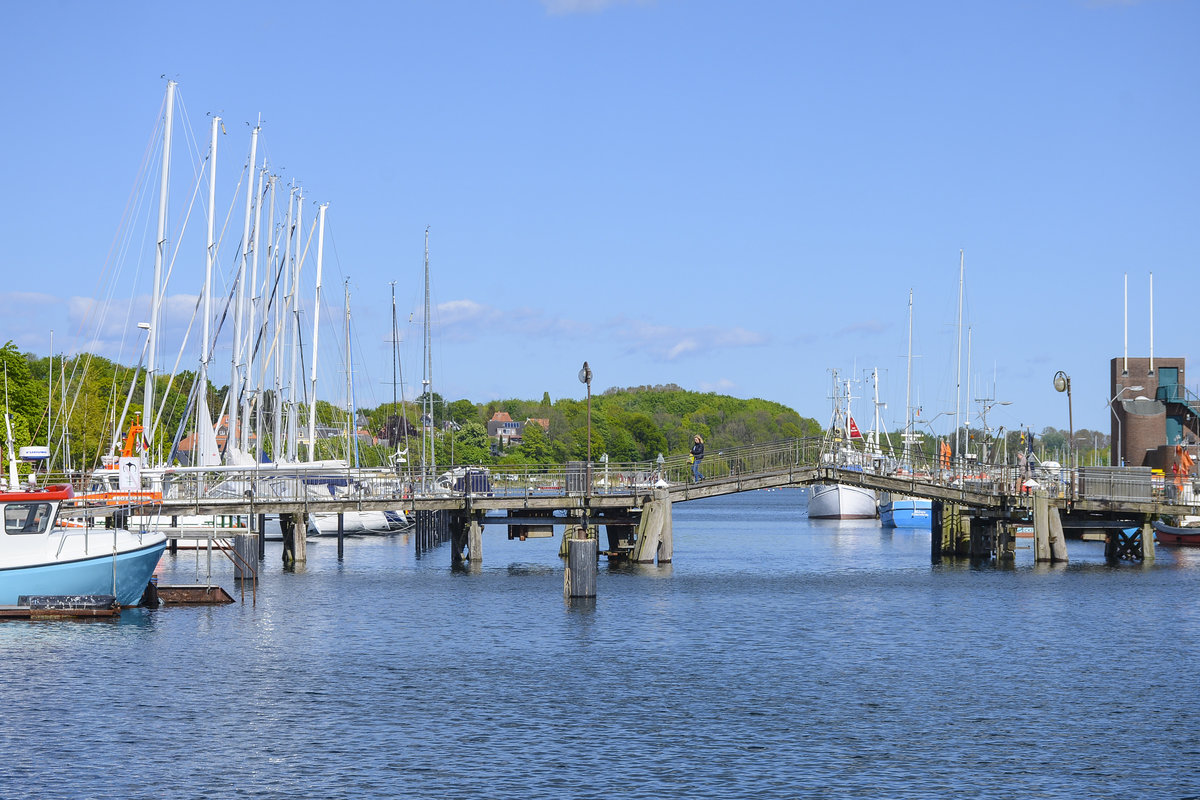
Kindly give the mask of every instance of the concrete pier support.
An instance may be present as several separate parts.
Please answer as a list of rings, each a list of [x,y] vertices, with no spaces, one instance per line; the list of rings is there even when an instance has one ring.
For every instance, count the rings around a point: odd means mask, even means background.
[[[635,547],[631,559],[634,563],[653,563],[656,559],[660,564],[672,562],[673,551],[672,506],[668,490],[664,489],[654,489],[653,499],[643,506],[641,518],[637,527]]]

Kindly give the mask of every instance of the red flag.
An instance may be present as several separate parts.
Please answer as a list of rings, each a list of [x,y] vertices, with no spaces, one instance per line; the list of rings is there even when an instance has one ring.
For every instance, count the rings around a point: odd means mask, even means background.
[[[852,417],[849,417],[849,435],[850,439],[863,439],[860,431]]]

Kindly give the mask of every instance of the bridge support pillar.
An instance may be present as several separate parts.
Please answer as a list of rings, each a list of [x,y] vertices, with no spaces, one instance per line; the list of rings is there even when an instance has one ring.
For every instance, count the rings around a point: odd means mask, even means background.
[[[1065,537],[1058,508],[1050,506],[1047,493],[1043,491],[1036,491],[1033,500],[1034,541],[1035,561],[1040,562],[1068,562]]]
[[[653,500],[648,501],[643,507],[640,521],[637,527],[636,540],[631,560],[637,563],[654,563],[657,557],[658,564],[671,563],[673,552],[672,506],[668,489],[654,489]]]
[[[620,524],[606,524],[604,526],[608,545],[607,549],[610,554],[617,553],[626,553],[630,551],[636,538],[636,529],[634,525]]]
[[[452,545],[451,550],[452,566],[461,566],[464,559],[474,566],[482,563],[482,536],[483,526],[480,512],[471,512],[467,514],[455,514],[451,521],[451,533]]]
[[[298,514],[280,514],[280,525],[283,538],[283,548],[282,559],[285,566],[292,566],[306,563],[307,513]]]
[[[971,553],[971,526],[969,518],[965,517],[959,505],[935,500],[931,504],[931,558],[934,563],[940,562],[943,555],[966,556]]]
[[[596,598],[596,589],[598,566],[598,540],[592,536],[577,536],[565,540],[567,544],[567,563],[564,575],[564,594],[566,598]]]
[[[1010,564],[1015,560],[1015,545],[1014,526],[1009,521],[998,522],[994,556],[998,562]]]
[[[970,557],[974,560],[986,560],[991,558],[996,549],[998,526],[996,520],[977,518],[972,520],[969,527]]]
[[[1106,559],[1111,563],[1116,563],[1124,559],[1144,562],[1155,560],[1155,533],[1148,515],[1139,527],[1130,529],[1133,533],[1127,533],[1122,529],[1111,529],[1107,532],[1105,552]]]

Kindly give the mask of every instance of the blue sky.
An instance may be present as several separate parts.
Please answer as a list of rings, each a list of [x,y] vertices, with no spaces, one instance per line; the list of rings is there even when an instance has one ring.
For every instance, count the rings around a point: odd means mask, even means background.
[[[92,349],[133,364],[140,344],[129,302],[150,292],[157,169],[147,155],[169,76],[179,84],[171,208],[172,245],[178,247],[158,369],[169,372],[204,276],[204,202],[182,223],[208,141],[209,114],[225,120],[218,150],[218,221],[230,220],[219,258],[217,292],[225,292],[237,260],[250,125],[262,115],[261,153],[274,173],[305,188],[307,221],[328,202],[319,394],[338,403],[344,394],[343,281],[350,280],[357,403],[371,405],[391,400],[390,283],[395,281],[407,395],[420,392],[423,235],[430,229],[435,389],[450,399],[584,397],[576,373],[589,360],[598,393],[611,386],[674,383],[689,389],[776,400],[825,422],[832,367],[849,376],[879,367],[888,424],[903,420],[908,291],[914,291],[914,399],[927,419],[954,410],[959,252],[966,254],[962,370],[970,331],[970,398],[1005,400],[988,415],[991,426],[1067,427],[1066,400],[1051,387],[1057,369],[1072,375],[1074,427],[1108,428],[1107,363],[1122,353],[1122,279],[1129,274],[1130,356],[1148,353],[1149,273],[1154,275],[1155,356],[1196,359],[1195,313],[1198,284],[1200,5],[1186,0],[987,2],[706,2],[702,0],[491,0],[429,3],[26,3],[6,8],[0,214],[5,283],[0,294],[0,337],[37,354],[55,351]],[[228,342],[217,352],[214,382],[227,382]],[[311,315],[312,260],[301,291]],[[188,344],[181,363],[194,369],[199,345]]]

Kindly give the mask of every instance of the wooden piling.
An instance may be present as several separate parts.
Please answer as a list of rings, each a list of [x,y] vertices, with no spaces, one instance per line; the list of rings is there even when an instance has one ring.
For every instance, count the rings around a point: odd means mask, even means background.
[[[307,514],[302,512],[297,514],[280,514],[280,522],[283,539],[283,550],[282,559],[285,566],[293,566],[299,563],[306,563]]]
[[[943,538],[944,534],[944,505],[943,501],[935,499],[931,501],[931,525],[930,548],[931,563],[937,564],[942,561],[944,546]]]
[[[233,550],[234,576],[235,580],[243,580],[247,579],[254,580],[257,576],[258,554],[258,534],[242,533],[233,536]]]
[[[598,568],[598,539],[589,536],[585,538],[572,538],[568,540],[567,563],[564,578],[564,595],[568,598],[595,598]]]
[[[266,514],[261,513],[257,515],[258,553],[258,560],[265,559],[265,548],[266,550],[265,538]]]
[[[482,517],[482,512],[474,512],[469,523],[467,539],[468,559],[472,565],[478,565],[482,563],[482,534],[483,530]]]
[[[343,560],[344,552],[344,513],[340,511],[337,515],[337,558],[339,561]]]
[[[1043,491],[1034,491],[1033,503],[1034,553],[1036,562],[1051,562],[1049,518],[1049,507],[1047,494]]]
[[[636,540],[631,558],[635,563],[652,563],[656,560],[661,564],[670,563],[673,556],[673,539],[672,506],[668,489],[654,489],[653,499],[643,506],[641,518],[637,527]]]

